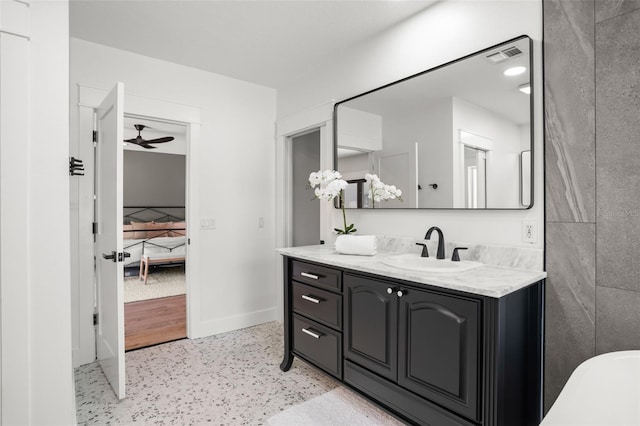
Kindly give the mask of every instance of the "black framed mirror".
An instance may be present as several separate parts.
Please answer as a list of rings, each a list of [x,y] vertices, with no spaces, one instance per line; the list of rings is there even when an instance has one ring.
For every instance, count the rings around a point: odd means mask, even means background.
[[[521,36],[442,65],[336,103],[334,109],[334,166],[350,184],[345,196],[345,208],[498,209],[526,209],[533,207],[533,75],[532,40],[527,36]],[[368,174],[376,174],[384,184],[393,185],[402,190],[402,200],[372,201],[369,181],[362,182]]]

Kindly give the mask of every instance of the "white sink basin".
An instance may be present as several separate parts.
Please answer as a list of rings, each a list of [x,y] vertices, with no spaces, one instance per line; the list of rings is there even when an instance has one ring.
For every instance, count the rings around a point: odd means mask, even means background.
[[[481,262],[467,261],[463,260],[454,262],[448,259],[439,260],[434,257],[427,257],[423,258],[418,254],[411,253],[399,255],[391,256],[383,259],[382,262],[387,265],[402,269],[416,271],[440,273],[450,273],[461,272],[473,269],[482,266]]]

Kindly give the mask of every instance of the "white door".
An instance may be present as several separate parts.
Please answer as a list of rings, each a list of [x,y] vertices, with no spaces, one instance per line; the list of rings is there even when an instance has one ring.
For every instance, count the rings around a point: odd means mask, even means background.
[[[118,398],[125,398],[124,329],[123,277],[123,225],[122,221],[123,207],[123,137],[124,85],[118,82],[98,108],[97,112],[96,179],[96,215],[97,229],[95,246],[98,323],[96,327],[96,345],[98,361]]]
[[[374,170],[385,184],[390,185],[394,185],[402,191],[402,201],[396,200],[390,200],[382,202],[374,207],[379,208],[417,208],[417,185],[418,180],[417,163],[417,143],[412,146],[408,146],[406,150],[396,151],[381,150],[375,152],[374,157],[377,161],[377,171]]]

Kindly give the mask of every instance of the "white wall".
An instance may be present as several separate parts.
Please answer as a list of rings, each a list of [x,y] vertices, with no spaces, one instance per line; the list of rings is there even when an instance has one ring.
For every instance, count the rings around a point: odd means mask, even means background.
[[[344,52],[342,57],[317,69],[311,74],[302,76],[286,88],[278,92],[278,117],[283,118],[330,101],[344,99],[524,34],[529,35],[534,41],[534,98],[536,103],[535,116],[535,206],[525,211],[495,211],[475,212],[446,210],[400,211],[387,210],[365,211],[349,210],[348,221],[355,223],[360,232],[421,237],[429,226],[438,225],[443,229],[448,240],[502,244],[543,248],[542,91],[541,73],[542,5],[541,0],[488,0],[484,1],[445,1],[437,3],[419,14]],[[522,224],[525,220],[537,223],[537,242],[533,245],[522,242]],[[335,223],[340,221],[339,212],[335,211],[332,216]]]
[[[340,122],[338,126],[339,132],[340,148],[352,149],[362,151],[374,151],[382,149],[382,116],[355,109],[344,106],[340,108]]]
[[[215,219],[216,229],[201,230],[191,224],[191,232],[196,232],[200,243],[200,282],[190,284],[198,285],[200,318],[198,324],[190,324],[190,337],[205,336],[275,319],[277,306],[273,259],[275,210],[274,195],[275,165],[274,148],[275,90],[261,86],[72,38],[71,43],[71,126],[77,128],[79,114],[77,101],[79,83],[107,90],[118,81],[124,82],[126,94],[201,108],[201,123],[197,161],[199,173],[195,178],[199,191],[200,217]],[[77,136],[72,132],[71,150],[77,149]],[[264,218],[264,228],[258,228],[258,217]],[[79,345],[77,332],[74,336],[74,346]]]
[[[1,1],[2,29],[31,37],[30,41],[7,33],[0,34],[1,47],[0,74],[2,106],[0,113],[2,136],[0,140],[0,180],[2,187],[0,194],[0,235],[2,242],[0,254],[0,293],[2,321],[2,351],[1,424],[6,425],[67,425],[75,423],[75,400],[71,351],[71,338],[69,246],[68,105],[69,88],[68,75],[68,1],[33,1],[28,8],[23,2]],[[21,21],[29,22],[22,30],[4,26]],[[16,8],[23,8],[15,16]]]

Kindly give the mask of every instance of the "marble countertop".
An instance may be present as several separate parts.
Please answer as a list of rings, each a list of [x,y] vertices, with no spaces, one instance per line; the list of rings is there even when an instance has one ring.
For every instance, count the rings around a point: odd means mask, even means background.
[[[358,271],[444,288],[497,298],[502,297],[546,278],[547,272],[488,265],[484,265],[464,272],[448,273],[439,273],[412,271],[386,265],[381,261],[386,257],[401,254],[401,252],[385,251],[380,251],[374,256],[343,255],[336,252],[333,246],[327,245],[318,245],[276,249],[279,253],[295,258]]]

